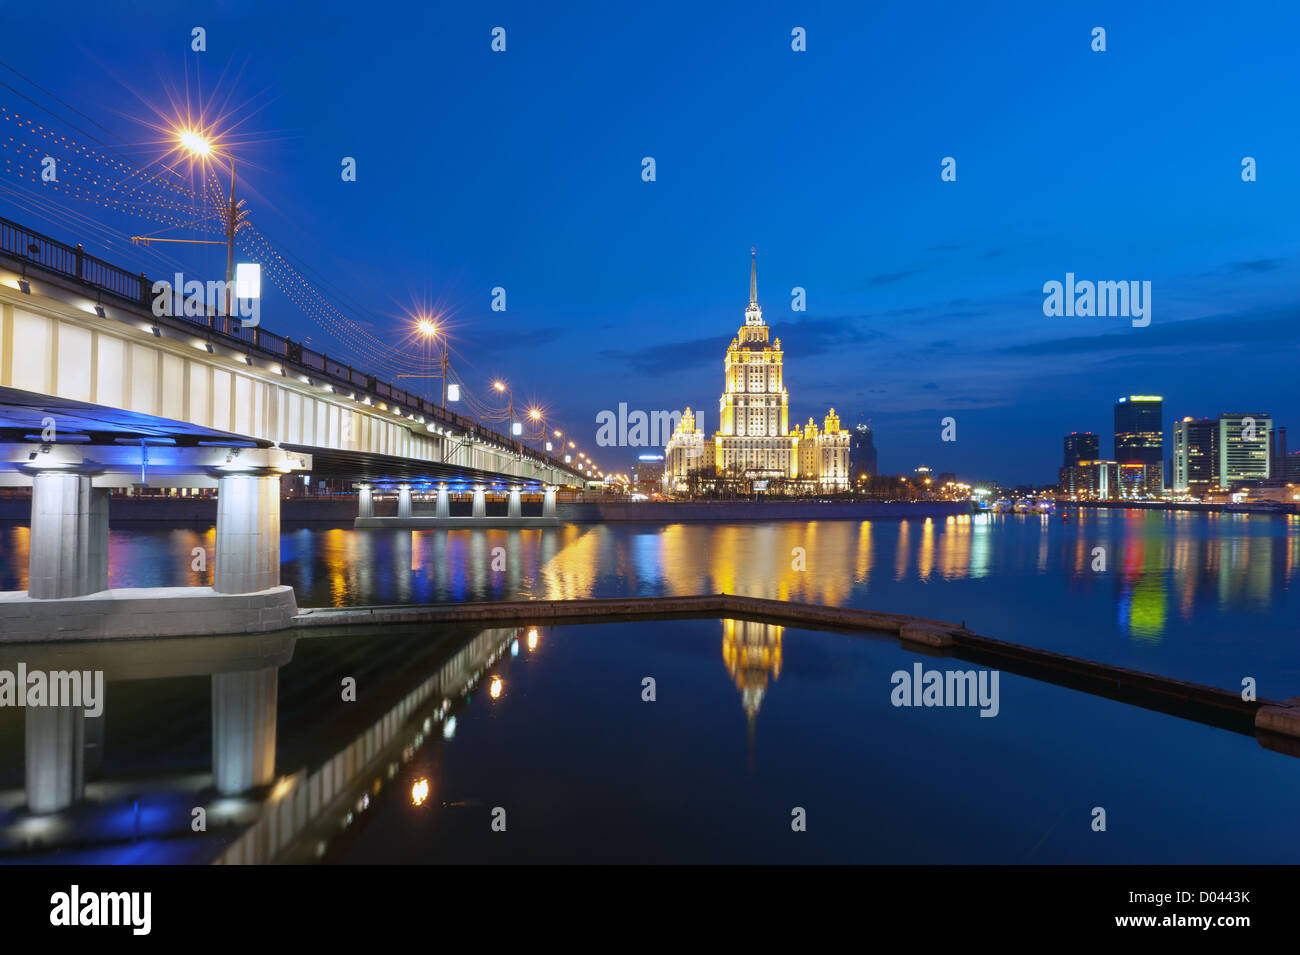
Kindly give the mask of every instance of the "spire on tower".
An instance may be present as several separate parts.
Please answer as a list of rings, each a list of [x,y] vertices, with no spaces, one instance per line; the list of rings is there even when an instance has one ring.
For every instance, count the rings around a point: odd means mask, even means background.
[[[745,325],[751,327],[763,327],[762,314],[757,299],[756,248],[751,246],[751,279],[749,303],[745,311]],[[766,340],[765,334],[762,340]],[[745,339],[749,341],[754,339]]]
[[[752,308],[757,306],[756,256],[756,247],[751,246],[751,281],[750,298],[749,303]]]

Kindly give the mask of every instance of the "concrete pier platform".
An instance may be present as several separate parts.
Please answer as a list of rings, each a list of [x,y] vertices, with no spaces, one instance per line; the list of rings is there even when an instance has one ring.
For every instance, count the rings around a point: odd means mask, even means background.
[[[132,588],[106,590],[81,596],[55,599],[34,599],[25,591],[0,591],[0,643],[8,644],[163,637],[266,633],[289,628],[298,611],[292,587],[281,585],[246,594],[221,594],[208,587]]]

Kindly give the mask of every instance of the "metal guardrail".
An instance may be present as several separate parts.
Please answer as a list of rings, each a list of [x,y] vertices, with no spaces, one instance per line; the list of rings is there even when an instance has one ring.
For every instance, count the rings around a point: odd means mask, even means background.
[[[415,411],[440,424],[489,440],[527,457],[582,478],[573,467],[480,424],[350,366],[260,327],[244,327],[234,319],[229,330],[223,329],[223,315],[167,315],[168,319],[201,328],[210,340],[235,344],[324,378]],[[143,272],[135,274],[85,252],[81,244],[72,246],[0,217],[0,251],[15,256],[29,265],[78,281],[88,287],[150,311],[153,298],[152,283]]]

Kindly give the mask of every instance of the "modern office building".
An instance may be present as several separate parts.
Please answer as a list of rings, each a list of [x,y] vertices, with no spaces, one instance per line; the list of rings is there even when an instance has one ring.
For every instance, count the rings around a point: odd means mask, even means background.
[[[849,455],[851,482],[855,487],[861,481],[879,474],[878,463],[878,453],[874,443],[874,433],[869,425],[862,424],[855,427],[854,431],[850,433]]]
[[[1270,457],[1272,421],[1269,414],[1224,413],[1219,416],[1218,446],[1220,482],[1226,488],[1231,488],[1235,482],[1267,480],[1271,477]]]
[[[1300,484],[1300,451],[1293,451],[1286,453],[1283,457],[1283,480],[1288,483]]]
[[[1085,460],[1095,460],[1100,457],[1099,448],[1099,436],[1090,431],[1088,432],[1072,432],[1064,437],[1064,449],[1063,466],[1068,467]]]
[[[647,490],[662,484],[665,467],[665,457],[661,454],[644,454],[639,456],[632,470],[632,484],[639,490]]]
[[[1074,500],[1109,500],[1118,496],[1118,474],[1116,461],[1096,459],[1078,461],[1068,467],[1061,467],[1060,492]]]
[[[1272,478],[1287,481],[1287,427],[1274,427],[1270,433],[1270,448],[1271,462],[1270,467]]]
[[[1173,431],[1172,486],[1175,492],[1197,495],[1220,485],[1220,464],[1218,447],[1219,423],[1216,419],[1187,417],[1175,422]]]
[[[1095,478],[1089,475],[1081,465],[1085,462],[1096,462],[1100,457],[1098,436],[1091,432],[1072,432],[1064,437],[1063,446],[1063,463],[1060,469],[1058,486],[1061,492],[1075,499],[1089,499],[1095,497],[1095,493],[1090,493],[1089,488],[1095,488]]]
[[[1159,396],[1132,395],[1119,398],[1114,406],[1114,440],[1120,497],[1159,497],[1164,491],[1163,432],[1163,398]]]

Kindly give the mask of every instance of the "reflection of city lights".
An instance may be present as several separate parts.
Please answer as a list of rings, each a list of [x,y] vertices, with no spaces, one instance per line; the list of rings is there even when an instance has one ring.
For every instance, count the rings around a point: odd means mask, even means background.
[[[455,732],[456,720],[455,716],[450,716],[444,724],[443,733],[445,739],[450,739],[454,737]]]
[[[535,628],[528,630],[527,639],[527,646],[530,651],[535,650],[538,644],[539,638],[538,630]]]
[[[494,699],[499,698],[503,688],[503,682],[500,676],[494,675],[490,684],[489,691],[490,696]]]
[[[422,805],[426,800],[428,796],[430,787],[427,778],[421,778],[412,785],[411,793],[413,805],[418,806]]]

